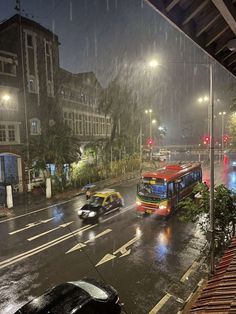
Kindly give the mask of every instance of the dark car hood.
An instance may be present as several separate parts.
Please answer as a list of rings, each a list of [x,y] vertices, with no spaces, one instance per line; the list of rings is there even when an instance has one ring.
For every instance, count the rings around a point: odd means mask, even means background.
[[[89,211],[87,210],[92,211],[98,211],[101,207],[101,205],[97,206],[94,206],[88,203],[89,204],[85,204],[81,209],[83,211],[84,210]]]

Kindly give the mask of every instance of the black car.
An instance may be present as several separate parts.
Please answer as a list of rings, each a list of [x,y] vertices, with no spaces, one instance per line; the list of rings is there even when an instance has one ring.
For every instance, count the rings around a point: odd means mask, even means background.
[[[101,215],[105,215],[111,212],[119,209],[124,205],[123,200],[119,192],[117,192],[111,189],[107,190],[95,193],[84,206],[80,209],[78,211],[79,218],[84,219],[98,219]]]
[[[85,279],[73,282],[69,282],[61,284],[49,290],[42,295],[25,304],[22,308],[18,310],[15,314],[81,314],[117,314],[121,313],[121,308],[116,290],[111,286],[98,281],[97,280],[85,278]]]

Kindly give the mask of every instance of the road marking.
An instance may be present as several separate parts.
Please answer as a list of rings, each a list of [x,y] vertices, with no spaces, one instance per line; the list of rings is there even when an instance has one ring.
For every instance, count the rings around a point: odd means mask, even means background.
[[[188,278],[192,271],[196,269],[199,265],[199,262],[198,264],[195,260],[193,263],[181,278],[180,281],[182,282],[186,282],[184,281],[188,280]]]
[[[42,220],[38,222],[35,222],[27,224],[26,227],[10,232],[9,235],[12,235],[23,231],[28,229],[39,225],[44,224],[54,219],[55,217],[45,220]]]
[[[122,208],[120,212],[112,216],[101,221],[101,223],[105,222],[119,215],[123,214],[128,211],[134,207],[135,203],[132,204],[126,207],[122,210]]]
[[[67,240],[77,235],[81,235],[84,232],[98,225],[96,224],[94,225],[87,225],[83,227],[73,231],[56,239],[55,239],[35,248],[25,252],[13,257],[7,259],[0,262],[0,269],[4,268],[8,266],[18,262],[29,257],[41,252],[62,242]]]
[[[62,202],[56,203],[52,205],[32,211],[28,213],[17,216],[3,220],[0,221],[0,225],[2,223],[16,219],[30,215],[44,210],[55,207],[59,205],[63,205],[64,204],[75,200],[74,197],[73,199],[67,200]]]
[[[76,250],[78,250],[86,246],[86,244],[87,244],[95,240],[96,239],[101,237],[112,231],[112,229],[108,229],[104,230],[104,231],[100,233],[88,240],[83,243],[79,243],[66,252],[66,254],[67,254]]]
[[[116,255],[119,253],[121,253],[122,254],[118,257],[120,258],[129,255],[131,253],[131,249],[127,250],[127,247],[131,245],[137,241],[138,241],[140,237],[135,236],[135,237],[122,246],[112,254],[109,253],[104,256],[95,266],[98,266],[103,264],[117,257]]]
[[[71,221],[71,222],[66,223],[59,225],[59,226],[47,231],[33,237],[26,239],[29,241],[31,241],[43,236],[59,229],[64,228],[68,226],[74,222],[75,221]]]
[[[168,292],[155,306],[148,314],[154,314],[158,313],[158,312],[169,299],[171,296]]]

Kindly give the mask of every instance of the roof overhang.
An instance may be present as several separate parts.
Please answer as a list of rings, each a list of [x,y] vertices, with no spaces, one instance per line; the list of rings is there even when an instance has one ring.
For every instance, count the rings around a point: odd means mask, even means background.
[[[216,60],[236,77],[236,0],[156,0],[145,0],[153,7],[173,25],[183,32],[207,53]]]

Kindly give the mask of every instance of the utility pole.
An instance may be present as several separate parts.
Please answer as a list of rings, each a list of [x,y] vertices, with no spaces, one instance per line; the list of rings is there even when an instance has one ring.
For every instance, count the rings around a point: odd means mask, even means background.
[[[209,65],[210,87],[209,85],[210,91],[210,144],[210,201],[210,209],[209,213],[210,219],[210,231],[209,229],[210,235],[210,271],[213,275],[215,268],[215,227],[214,206],[214,109],[213,88],[213,65],[211,62]]]

